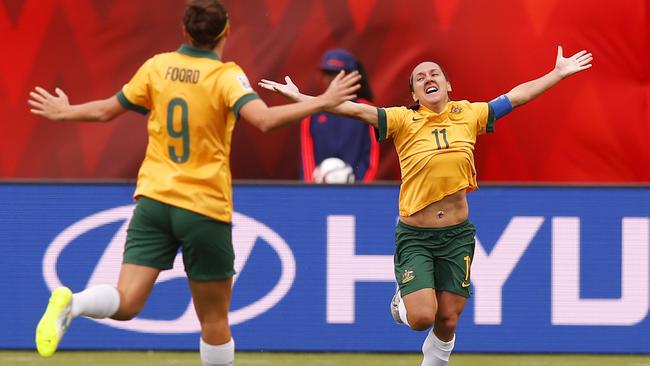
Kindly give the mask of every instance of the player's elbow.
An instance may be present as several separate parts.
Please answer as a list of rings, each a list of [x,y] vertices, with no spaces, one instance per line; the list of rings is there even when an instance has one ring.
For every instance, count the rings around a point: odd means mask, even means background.
[[[262,124],[257,126],[260,131],[264,133],[267,133],[273,131],[274,129],[270,124],[264,123]]]
[[[103,122],[107,122],[112,120],[115,118],[115,114],[108,108],[99,108],[96,112],[94,118],[96,121]]]
[[[256,99],[247,103],[241,108],[237,117],[244,119],[262,132],[266,133],[274,129],[277,124],[278,117],[272,108],[268,108],[260,99]]]
[[[510,92],[506,94],[511,104],[513,109],[522,105],[526,103],[532,99],[523,93],[514,91]]]
[[[251,124],[262,132],[265,133],[272,131],[274,128],[274,123],[271,117],[262,115],[258,116],[255,116],[255,117],[248,120]]]
[[[112,121],[114,119],[122,113],[126,111],[117,100],[118,99],[114,97],[102,101],[96,104],[93,113],[93,119],[97,121],[104,122]]]
[[[96,120],[100,122],[107,122],[111,121],[114,117],[111,114],[103,112],[101,112],[96,115]]]

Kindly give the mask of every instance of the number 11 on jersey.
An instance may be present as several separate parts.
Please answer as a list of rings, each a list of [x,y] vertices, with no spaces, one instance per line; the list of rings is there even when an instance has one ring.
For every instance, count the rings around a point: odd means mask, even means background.
[[[449,142],[448,144],[446,129],[440,129],[442,130],[435,129],[431,132],[435,135],[436,145],[437,143],[437,149],[441,149],[443,148],[441,145],[439,135],[441,135],[445,145],[444,147],[445,149],[449,148]]]

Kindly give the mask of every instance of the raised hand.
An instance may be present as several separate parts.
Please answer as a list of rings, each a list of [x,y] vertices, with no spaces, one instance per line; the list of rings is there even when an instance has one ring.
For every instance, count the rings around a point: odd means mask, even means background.
[[[281,84],[277,82],[265,79],[263,79],[257,84],[261,87],[268,90],[276,92],[290,99],[295,101],[299,101],[301,95],[299,89],[293,82],[289,76],[285,76],[285,80],[286,84]]]
[[[356,98],[356,92],[361,87],[359,83],[361,76],[356,70],[346,75],[342,70],[330,83],[326,91],[318,97],[324,100],[327,108],[336,106],[346,101],[352,100]]]
[[[556,59],[556,63],[555,68],[559,73],[562,78],[566,77],[589,68],[592,66],[591,62],[593,58],[592,54],[587,52],[585,49],[567,58],[563,57],[563,50],[561,46],[558,46],[558,51]]]
[[[56,96],[51,94],[41,87],[36,87],[34,91],[30,92],[30,98],[27,103],[32,106],[31,113],[45,117],[52,120],[62,120],[64,115],[64,111],[70,106],[67,95],[62,90],[58,88],[55,89]]]

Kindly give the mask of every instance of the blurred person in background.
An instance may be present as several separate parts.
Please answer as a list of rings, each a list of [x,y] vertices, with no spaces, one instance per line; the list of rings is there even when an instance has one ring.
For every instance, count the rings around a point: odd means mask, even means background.
[[[31,113],[53,120],[92,121],[110,121],[129,110],[149,115],[147,126],[148,140],[146,154],[139,171],[134,197],[137,202],[129,227],[117,286],[107,285],[94,286],[73,294],[68,287],[60,287],[52,292],[47,308],[37,326],[35,338],[38,353],[46,358],[55,352],[72,319],[77,316],[131,320],[142,310],[160,272],[171,268],[179,249],[182,253],[192,298],[201,328],[200,357],[205,366],[231,366],[234,359],[234,345],[228,320],[234,271],[234,256],[232,240],[232,192],[230,164],[231,139],[234,126],[240,116],[265,132],[274,129],[354,98],[360,76],[356,73],[335,75],[325,92],[313,100],[269,108],[252,89],[243,70],[233,62],[222,62],[224,48],[230,33],[228,12],[218,0],[190,0],[184,11],[183,30],[188,42],[175,51],[155,55],[144,63],[128,83],[114,96],[81,104],[70,104],[65,93],[56,87],[54,96],[39,86],[30,95]]]
[[[357,119],[325,112],[321,112],[305,118],[301,123],[300,141],[301,151],[301,179],[306,182],[329,183],[350,183],[355,181],[372,182],[375,178],[377,172],[379,160],[379,145],[375,137],[374,128]],[[320,66],[320,72],[322,87],[326,88],[336,75],[343,71],[347,73],[358,71],[361,76],[361,87],[354,102],[372,105],[373,95],[367,75],[362,64],[348,50],[337,48],[327,51],[323,56]]]
[[[380,141],[392,139],[399,157],[402,180],[399,199],[399,220],[395,231],[396,247],[394,258],[394,271],[398,286],[390,304],[391,313],[396,322],[405,324],[418,332],[430,329],[422,347],[423,357],[422,366],[447,366],[455,343],[457,322],[470,294],[470,274],[475,245],[475,227],[469,220],[467,193],[478,188],[473,151],[477,136],[494,130],[495,121],[537,97],[567,77],[591,67],[592,55],[585,50],[564,58],[562,48],[558,47],[555,65],[551,71],[539,78],[519,85],[488,103],[450,100],[451,84],[441,66],[434,62],[423,62],[416,66],[409,77],[409,87],[414,104],[408,107],[375,108],[361,103],[346,102],[326,111],[362,120],[375,127]],[[282,94],[296,101],[308,100],[312,97],[300,93],[288,76],[286,85],[263,79],[258,85]]]

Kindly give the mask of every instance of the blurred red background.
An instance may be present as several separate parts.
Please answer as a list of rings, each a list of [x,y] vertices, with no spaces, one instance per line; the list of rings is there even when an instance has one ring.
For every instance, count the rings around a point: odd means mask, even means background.
[[[232,32],[223,59],[237,61],[253,82],[263,78],[280,79],[289,74],[305,92],[316,93],[321,90],[317,66],[324,51],[332,47],[344,47],[355,53],[366,66],[378,106],[406,105],[410,102],[407,79],[413,67],[422,60],[434,60],[443,66],[453,84],[453,98],[487,102],[518,84],[540,76],[553,68],[557,44],[561,44],[569,55],[584,48],[594,53],[594,68],[570,78],[536,100],[498,122],[496,134],[479,138],[475,155],[480,182],[646,183],[650,182],[650,6],[647,0],[575,0],[417,0],[225,0],[231,16]],[[25,179],[58,178],[82,179],[135,178],[146,144],[145,118],[131,112],[110,123],[51,122],[31,115],[25,99],[35,85],[64,88],[73,104],[116,93],[144,61],[153,54],[176,49],[183,40],[180,32],[184,0],[0,0],[0,37],[3,47],[0,84],[0,177]],[[233,137],[232,168],[235,179],[297,179],[299,154],[298,125],[265,135],[241,120]],[[383,145],[378,179],[399,179],[399,166],[391,143]],[[260,96],[270,105],[285,103],[283,98],[258,89]]]

